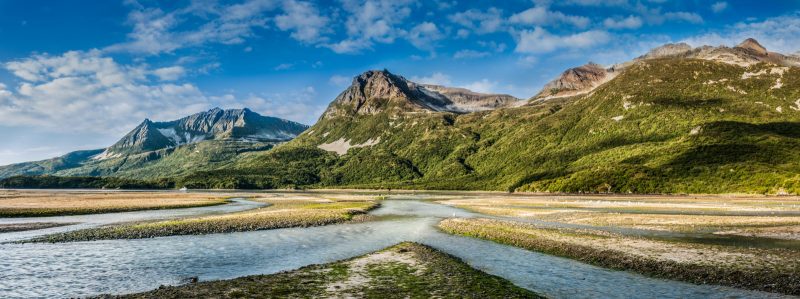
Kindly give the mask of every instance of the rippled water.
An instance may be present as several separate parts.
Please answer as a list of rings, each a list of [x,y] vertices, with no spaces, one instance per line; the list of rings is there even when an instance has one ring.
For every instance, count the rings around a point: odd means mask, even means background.
[[[117,223],[162,219],[167,219],[183,217],[216,214],[237,212],[266,206],[269,204],[251,201],[240,198],[235,198],[228,204],[202,207],[178,209],[148,210],[117,213],[64,216],[50,217],[6,218],[0,218],[0,225],[7,224],[34,223],[40,222],[57,223],[75,223],[71,225],[62,226],[39,230],[0,234],[0,243],[26,239],[42,235],[88,228]]]
[[[439,232],[434,226],[443,217],[471,217],[477,214],[432,203],[403,200],[387,200],[373,215],[403,215],[407,217],[364,223],[199,236],[182,236],[137,240],[123,240],[53,244],[0,244],[0,298],[81,296],[105,293],[126,293],[149,290],[164,284],[177,284],[186,277],[198,276],[202,280],[225,279],[254,274],[268,274],[312,264],[330,262],[364,254],[404,241],[415,241],[429,245],[461,258],[472,266],[510,280],[518,285],[555,298],[731,298],[780,297],[776,295],[716,286],[703,286],[650,278],[628,272],[612,271],[560,258],[481,240],[450,235]],[[167,211],[145,211],[144,213],[163,213]]]

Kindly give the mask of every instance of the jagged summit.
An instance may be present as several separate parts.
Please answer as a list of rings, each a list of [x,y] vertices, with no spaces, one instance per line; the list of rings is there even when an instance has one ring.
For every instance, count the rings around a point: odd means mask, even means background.
[[[188,116],[177,120],[165,122],[156,122],[146,119],[137,127],[97,157],[101,159],[133,153],[145,152],[208,140],[216,140],[231,139],[257,141],[284,141],[292,139],[305,130],[308,126],[278,118],[262,116],[246,108],[224,110],[220,108],[213,109]]]
[[[442,111],[460,113],[492,109],[506,106],[517,99],[507,95],[493,95],[474,92],[464,89],[458,89],[441,86],[419,84],[412,82],[401,76],[392,73],[387,70],[369,70],[355,77],[351,85],[334,100],[323,115],[323,119],[346,115],[370,115],[389,110],[395,110],[399,112],[409,112]]]
[[[533,99],[544,99],[556,97],[572,96],[582,94],[587,92],[608,81],[618,74],[614,69],[607,69],[600,65],[591,62],[585,65],[569,69],[565,71],[556,79],[546,84],[538,94],[533,97]]]
[[[685,43],[670,43],[654,48],[644,55],[639,57],[638,59],[654,59],[666,57],[677,56],[685,54],[693,49],[689,44]]]
[[[744,49],[752,52],[757,55],[765,56],[769,55],[769,53],[766,48],[761,45],[758,41],[752,38],[747,38],[747,39],[743,41],[743,42],[736,46],[736,48]]]
[[[710,46],[692,47],[686,43],[669,43],[652,49],[647,53],[631,61],[620,63],[608,68],[603,67],[592,63],[567,70],[558,77],[545,85],[539,93],[534,96],[531,100],[544,100],[553,98],[573,96],[587,93],[613,78],[626,68],[636,63],[654,59],[684,59],[701,59],[746,67],[760,63],[767,63],[780,66],[800,66],[800,57],[793,55],[785,55],[780,53],[770,52],[754,38],[748,38],[734,47],[720,46],[716,47]]]
[[[114,155],[110,153],[114,153],[119,154],[125,152],[135,152],[150,151],[171,146],[175,143],[157,131],[152,120],[146,119],[135,128],[116,143],[107,149],[107,153],[104,155]]]
[[[512,106],[520,101],[518,98],[505,94],[488,94],[475,92],[465,88],[457,88],[438,85],[427,84],[423,84],[423,87],[428,90],[438,93],[446,97],[450,100],[463,111],[474,111],[489,110],[499,108]]]

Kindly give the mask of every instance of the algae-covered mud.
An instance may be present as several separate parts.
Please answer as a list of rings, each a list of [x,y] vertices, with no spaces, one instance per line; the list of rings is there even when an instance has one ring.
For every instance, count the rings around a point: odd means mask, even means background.
[[[181,298],[204,297],[229,298],[278,297],[305,298],[337,297],[356,298],[498,298],[543,298],[532,292],[514,285],[506,280],[496,276],[489,275],[473,268],[454,257],[420,244],[405,242],[380,251],[350,259],[326,264],[305,266],[299,269],[268,275],[258,275],[226,280],[203,282],[179,286],[163,287],[148,292],[119,296],[100,296],[107,298]]]
[[[379,206],[378,200],[374,197],[327,198],[323,196],[308,196],[300,195],[285,197],[272,194],[256,197],[251,200],[267,203],[268,206],[243,212],[182,219],[143,222],[114,225],[72,231],[44,236],[30,240],[32,242],[63,242],[120,239],[132,239],[179,235],[193,235],[247,231],[294,227],[320,226],[354,220],[362,220],[366,212]]]
[[[418,192],[342,191],[274,192],[225,193],[233,202],[217,206],[88,215],[24,218],[0,218],[0,224],[21,223],[69,223],[63,226],[0,234],[0,297],[9,298],[98,296],[103,294],[116,295],[202,297],[193,292],[206,291],[220,296],[286,297],[289,291],[297,297],[371,297],[375,290],[398,289],[413,297],[428,297],[432,293],[447,297],[470,297],[470,287],[452,288],[467,281],[495,281],[485,285],[488,291],[507,282],[536,294],[552,298],[785,298],[792,283],[774,280],[775,288],[757,288],[746,285],[724,286],[724,281],[696,281],[668,275],[641,274],[571,256],[514,244],[509,245],[439,227],[442,222],[465,221],[458,228],[470,229],[472,221],[492,221],[484,226],[506,233],[506,228],[492,223],[510,223],[525,225],[510,232],[520,236],[533,235],[539,230],[574,230],[591,235],[604,246],[644,257],[678,256],[699,261],[705,260],[713,265],[714,259],[736,262],[725,254],[731,250],[745,261],[749,257],[761,258],[750,263],[769,262],[778,274],[791,270],[792,264],[770,259],[770,255],[756,256],[759,252],[784,251],[778,258],[791,257],[796,251],[792,238],[764,245],[762,237],[747,237],[696,231],[666,230],[545,220],[528,217],[490,215],[453,206],[449,201],[510,200],[536,200],[556,198],[467,192]],[[83,231],[159,223],[183,223],[174,227],[195,230],[210,219],[247,219],[267,212],[274,219],[298,219],[307,212],[341,215],[354,210],[360,211],[337,221],[285,228],[245,226],[246,230],[229,229],[171,236],[167,234],[130,239],[124,235],[110,235],[97,241],[55,240],[33,243],[27,241]],[[416,253],[434,250],[456,258],[474,270],[451,263],[437,263],[446,259],[407,259],[400,255],[382,256],[396,249],[381,250],[404,242],[415,242],[433,249],[407,249]],[[746,238],[762,245],[752,248],[736,242],[683,242],[686,237],[708,235],[726,239]],[[354,261],[375,259],[374,251],[383,260],[399,262],[387,267],[363,265]],[[566,234],[552,234],[554,241],[584,241],[585,235],[570,232]],[[434,280],[447,288],[443,289],[428,282],[445,273],[455,278]],[[623,242],[614,248],[614,241],[640,240],[635,246]],[[295,279],[310,279],[293,291]],[[665,253],[651,248],[669,243]],[[284,282],[255,288],[260,282]],[[352,276],[338,275],[345,266]],[[432,261],[436,269],[421,266]],[[651,199],[626,198],[632,202]],[[508,293],[514,290],[511,286],[502,288]]]
[[[484,219],[447,219],[438,226],[448,232],[461,235],[482,238],[541,252],[562,256],[613,269],[634,271],[652,276],[683,280],[696,283],[713,283],[790,294],[800,294],[800,234],[800,200],[789,197],[611,197],[585,197],[554,196],[550,197],[493,197],[450,199],[438,202],[482,213]]]

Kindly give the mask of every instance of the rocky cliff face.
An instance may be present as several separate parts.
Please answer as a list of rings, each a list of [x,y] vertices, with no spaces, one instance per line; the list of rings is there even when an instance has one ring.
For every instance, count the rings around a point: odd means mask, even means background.
[[[101,159],[132,153],[136,153],[157,150],[207,140],[223,140],[228,139],[254,141],[284,141],[292,139],[305,130],[308,126],[278,118],[262,116],[247,109],[237,109],[225,110],[217,108],[169,122],[154,122],[146,120],[96,158]]]
[[[470,90],[462,88],[455,88],[437,85],[424,84],[423,87],[428,90],[440,94],[448,99],[452,102],[452,109],[467,112],[490,110],[500,108],[513,106],[519,102],[519,99],[509,95],[501,94],[487,94],[474,92]]]
[[[800,66],[800,57],[793,55],[786,55],[769,51],[755,39],[749,38],[734,47],[718,46],[720,47],[704,46],[693,48],[685,43],[671,43],[652,49],[647,53],[631,61],[623,62],[607,68],[592,63],[567,70],[554,80],[546,84],[539,93],[532,98],[533,101],[586,94],[613,78],[627,68],[639,62],[656,59],[682,58],[706,60],[741,66],[749,66],[760,63],[767,63],[782,66]]]
[[[352,84],[334,100],[323,115],[323,119],[346,115],[370,115],[393,109],[398,112],[411,112],[440,111],[461,113],[507,107],[518,100],[510,95],[497,95],[477,93],[464,89],[414,83],[401,76],[396,75],[384,70],[372,70],[355,77]]]
[[[140,152],[156,150],[176,145],[173,141],[161,134],[155,127],[153,122],[146,118],[142,123],[135,128],[116,143],[107,149],[106,155],[111,155],[110,153]]]
[[[585,65],[569,69],[563,72],[559,77],[545,85],[542,89],[533,99],[537,100],[558,97],[572,96],[582,94],[590,91],[613,78],[617,73],[612,69],[606,69],[598,64],[590,63]]]
[[[670,43],[653,49],[644,55],[639,57],[640,60],[647,59],[654,59],[668,57],[675,57],[683,55],[687,53],[693,49],[691,46],[685,43]]]
[[[774,64],[782,66],[800,66],[800,60],[792,56],[769,51],[756,40],[752,38],[749,38],[734,47],[718,46],[704,46],[693,48],[687,44],[683,43],[677,44],[668,44],[654,49],[634,61],[663,58],[688,58],[708,60],[743,66],[748,66],[762,62]]]

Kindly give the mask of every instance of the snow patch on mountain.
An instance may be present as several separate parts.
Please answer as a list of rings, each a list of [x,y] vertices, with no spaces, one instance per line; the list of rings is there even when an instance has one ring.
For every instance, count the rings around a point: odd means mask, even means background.
[[[112,152],[108,149],[105,150],[99,154],[92,157],[90,159],[99,161],[114,158],[120,157],[123,155],[120,153],[114,153]]]
[[[328,151],[336,152],[339,155],[345,155],[350,148],[358,148],[371,146],[376,145],[380,143],[381,137],[376,138],[372,138],[363,143],[359,144],[350,144],[350,141],[343,138],[337,140],[332,142],[319,145],[318,148]]]

